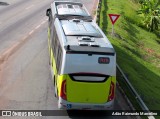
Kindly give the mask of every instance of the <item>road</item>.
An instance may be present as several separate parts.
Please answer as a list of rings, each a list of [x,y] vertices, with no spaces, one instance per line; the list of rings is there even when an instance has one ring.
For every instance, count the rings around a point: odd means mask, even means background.
[[[57,100],[54,96],[54,89],[52,84],[50,71],[49,64],[49,60],[47,42],[47,18],[45,15],[46,10],[49,6],[52,0],[5,0],[5,4],[0,1],[0,64],[0,110],[58,110],[57,105]],[[116,93],[115,110],[130,110],[125,100],[119,90],[117,90]],[[59,115],[50,117],[26,117],[26,119],[67,119],[71,118],[75,119],[80,118],[84,119],[86,117],[80,117],[81,113],[80,113],[79,117],[70,116],[65,110],[63,116]],[[96,7],[97,0],[81,0],[86,6],[89,12],[93,14]],[[101,113],[97,113],[101,118],[114,119],[130,119],[131,117],[106,116]],[[18,119],[18,117],[0,117],[0,119]],[[89,118],[93,118],[90,114]]]

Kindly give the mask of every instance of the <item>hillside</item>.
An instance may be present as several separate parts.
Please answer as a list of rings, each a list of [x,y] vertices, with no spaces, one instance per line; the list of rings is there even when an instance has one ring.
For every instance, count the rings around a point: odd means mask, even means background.
[[[149,108],[150,109],[156,110],[160,109],[160,92],[159,94],[160,88],[160,38],[158,38],[155,34],[148,31],[138,26],[139,21],[140,22],[141,18],[138,16],[136,11],[140,8],[139,4],[135,3],[134,0],[123,0],[119,1],[115,0],[102,0],[102,5],[100,17],[100,26],[105,33],[106,35],[112,43],[117,53],[117,62],[123,70],[129,79],[132,84],[133,85]],[[111,36],[112,27],[108,14],[119,14],[121,15],[117,22],[115,23],[114,30],[115,33],[114,36]]]

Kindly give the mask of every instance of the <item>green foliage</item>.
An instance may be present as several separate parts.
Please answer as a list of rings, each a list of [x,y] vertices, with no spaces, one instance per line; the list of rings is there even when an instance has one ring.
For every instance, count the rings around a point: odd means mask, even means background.
[[[160,8],[158,8],[160,3],[159,0],[140,0],[141,7],[138,11],[139,14],[141,14],[143,26],[144,26],[151,31],[158,30],[158,29],[160,22]]]
[[[132,84],[136,89],[149,108],[154,110],[159,109],[160,103],[160,92],[159,94],[160,86],[160,46],[159,48],[160,43],[160,39],[153,33],[143,29],[143,28],[139,27],[139,23],[140,23],[142,17],[138,17],[136,11],[140,8],[140,4],[136,2],[138,0],[122,0],[117,2],[117,0],[102,0],[102,7],[100,15],[100,26],[113,45],[116,51],[117,55],[117,62],[123,70],[129,79]],[[112,25],[108,16],[110,13],[114,14],[118,14],[122,15],[120,17],[115,24],[114,27],[115,36],[111,36],[112,26]]]

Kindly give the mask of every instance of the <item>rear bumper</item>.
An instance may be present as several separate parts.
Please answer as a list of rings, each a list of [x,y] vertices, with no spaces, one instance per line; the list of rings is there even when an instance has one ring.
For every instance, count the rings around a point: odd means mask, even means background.
[[[112,110],[113,109],[114,101],[113,99],[112,101],[102,104],[96,104],[82,103],[72,103],[62,99],[62,98],[59,97],[58,103],[58,107],[59,109],[70,110],[76,109],[83,110]]]

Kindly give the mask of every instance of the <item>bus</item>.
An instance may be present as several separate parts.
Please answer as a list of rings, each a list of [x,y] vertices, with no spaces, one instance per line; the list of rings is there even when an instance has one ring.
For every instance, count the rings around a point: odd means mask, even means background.
[[[89,13],[83,4],[78,2],[60,1],[54,1],[48,9],[47,8],[46,14],[49,18],[48,19],[48,41],[49,55],[51,70],[52,78],[54,86],[55,94],[58,100],[58,108],[68,110],[76,109],[85,110],[109,110],[113,109],[114,105],[116,86],[116,53],[112,45],[108,39],[99,27],[93,20]]]

